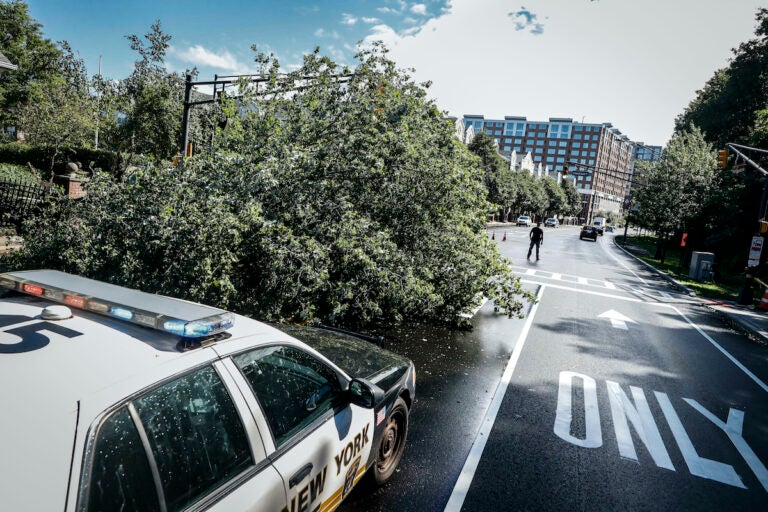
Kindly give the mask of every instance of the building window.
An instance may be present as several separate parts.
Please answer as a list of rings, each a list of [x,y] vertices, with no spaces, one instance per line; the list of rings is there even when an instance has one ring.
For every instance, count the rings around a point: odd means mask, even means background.
[[[516,152],[520,152],[521,151],[521,147],[519,146],[515,146],[514,148]]]
[[[549,135],[550,138],[561,138],[563,139],[570,138],[570,133],[571,125],[567,124],[550,124]]]
[[[547,157],[546,160],[547,163],[554,163],[554,157]]]
[[[590,151],[589,154],[589,156],[594,157],[596,156],[596,152],[594,151]]]
[[[491,135],[494,132],[490,129],[487,129],[485,130],[487,134]]]
[[[579,151],[571,151],[571,156],[579,156]]]
[[[586,159],[580,159],[580,164],[585,164],[587,163]]]
[[[529,153],[533,151],[533,148],[529,147],[526,147],[525,150],[526,153]]]
[[[565,160],[564,157],[557,157],[556,161],[559,163],[564,163]]]
[[[517,138],[514,140],[515,144],[522,144],[522,139],[518,138]]]
[[[500,139],[498,138],[496,138],[494,139],[497,145],[500,144]]]
[[[574,134],[573,138],[577,140],[583,139],[582,138],[582,134],[577,134],[579,133],[575,134]]]
[[[558,155],[564,155],[566,154],[566,150],[564,149],[559,149],[557,152]]]
[[[560,141],[558,144],[559,147],[567,147],[568,143],[567,141]]]
[[[550,155],[554,155],[556,151],[556,150],[552,148],[548,148],[547,150],[547,154]]]
[[[590,146],[592,149],[596,149],[597,148],[597,144],[595,143],[591,143]]]
[[[511,151],[511,146],[505,145],[503,150],[506,151]]]
[[[588,162],[589,165],[593,165],[595,164],[595,160],[591,159]]]
[[[581,147],[581,143],[577,142],[575,142],[572,144],[574,148],[579,148]]]
[[[536,140],[535,143],[538,146],[543,146],[544,144],[544,140]]]
[[[543,148],[535,148],[535,152],[536,154],[540,154],[543,153]]]

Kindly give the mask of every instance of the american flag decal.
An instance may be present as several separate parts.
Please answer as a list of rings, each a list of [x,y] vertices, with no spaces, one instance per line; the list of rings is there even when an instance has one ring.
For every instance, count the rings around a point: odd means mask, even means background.
[[[377,412],[376,417],[376,423],[377,427],[379,425],[385,420],[386,416],[386,406],[385,406]]]

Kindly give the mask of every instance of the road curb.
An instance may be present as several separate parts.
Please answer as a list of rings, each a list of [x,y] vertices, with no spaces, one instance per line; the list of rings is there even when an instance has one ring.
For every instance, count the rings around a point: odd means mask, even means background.
[[[768,337],[752,324],[741,319],[739,316],[730,314],[718,307],[712,304],[703,304],[706,308],[714,313],[727,325],[734,330],[743,334],[752,341],[762,346],[768,346]]]
[[[626,254],[630,256],[648,268],[653,271],[672,284],[678,289],[691,296],[697,297],[695,292],[686,286],[676,280],[664,272],[636,256],[617,243],[614,235],[613,241],[614,245],[620,249]]]

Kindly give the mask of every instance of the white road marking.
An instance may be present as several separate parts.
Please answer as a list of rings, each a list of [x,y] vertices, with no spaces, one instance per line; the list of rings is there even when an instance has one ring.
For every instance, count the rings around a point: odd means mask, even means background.
[[[631,460],[638,461],[637,455],[627,420],[630,422],[657,466],[674,471],[674,467],[662,439],[643,390],[634,386],[629,386],[636,405],[634,405],[617,382],[606,381],[611,409],[612,417],[620,455]]]
[[[688,317],[675,307],[667,304],[657,304],[661,306],[667,306],[676,312],[690,325],[696,330],[741,370],[760,387],[765,391],[768,392],[768,386],[749,370],[733,356],[720,345],[712,338],[708,335],[699,327],[691,321]]]
[[[746,488],[732,466],[699,456],[679,417],[673,407],[667,395],[661,392],[655,392],[656,397],[669,426],[691,474],[741,488]]]
[[[727,422],[722,421],[709,411],[702,406],[695,400],[684,398],[686,402],[712,422],[724,432],[732,442],[742,456],[745,461],[758,479],[765,490],[768,491],[768,471],[752,449],[746,442],[742,435],[744,418],[744,412],[736,409],[729,408],[729,412]]]
[[[533,276],[544,279],[562,281],[600,288],[617,290],[616,286],[606,281],[602,281],[595,279],[591,279],[579,276],[557,273],[530,268],[513,266],[510,267],[513,273],[520,275]]]
[[[626,269],[630,271],[634,276],[644,284],[648,284],[646,280],[641,277],[628,266],[623,262],[607,248],[606,248],[605,244],[600,244],[604,251],[621,265]]]
[[[597,448],[603,444],[595,379],[588,376],[570,371],[561,371],[559,377],[558,396],[554,432],[560,438],[574,445],[587,448]],[[571,430],[573,417],[572,406],[572,384],[574,377],[582,380],[583,392],[585,427],[585,438],[581,439],[572,435]]]
[[[634,323],[638,323],[633,320],[614,310],[609,310],[597,316],[597,318],[605,318],[610,320],[612,327],[624,330],[628,330],[627,322]]]
[[[473,318],[488,301],[489,299],[485,297],[484,296],[482,301],[480,305],[475,308],[471,313],[463,313],[458,316],[460,316],[466,318]]]
[[[537,293],[536,300],[529,313],[525,323],[516,343],[503,375],[498,385],[488,409],[485,415],[480,429],[471,448],[464,465],[444,510],[446,512],[460,512],[481,458],[484,448],[489,436],[508,386],[526,340],[546,286],[542,285]]]
[[[604,297],[631,302],[660,305],[658,303],[648,302],[636,297],[623,296],[590,290],[574,288],[566,286],[547,283],[546,284],[541,282],[527,279],[521,279],[520,283],[539,285],[561,290],[564,290]]]

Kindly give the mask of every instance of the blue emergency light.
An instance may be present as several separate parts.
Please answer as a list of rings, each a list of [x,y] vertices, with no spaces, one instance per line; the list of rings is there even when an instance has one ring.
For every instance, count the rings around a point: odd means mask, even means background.
[[[54,270],[34,270],[0,274],[0,286],[28,294],[42,297],[77,308],[188,338],[197,338],[209,336],[225,331],[234,325],[234,316],[228,311],[183,300],[144,292]]]

